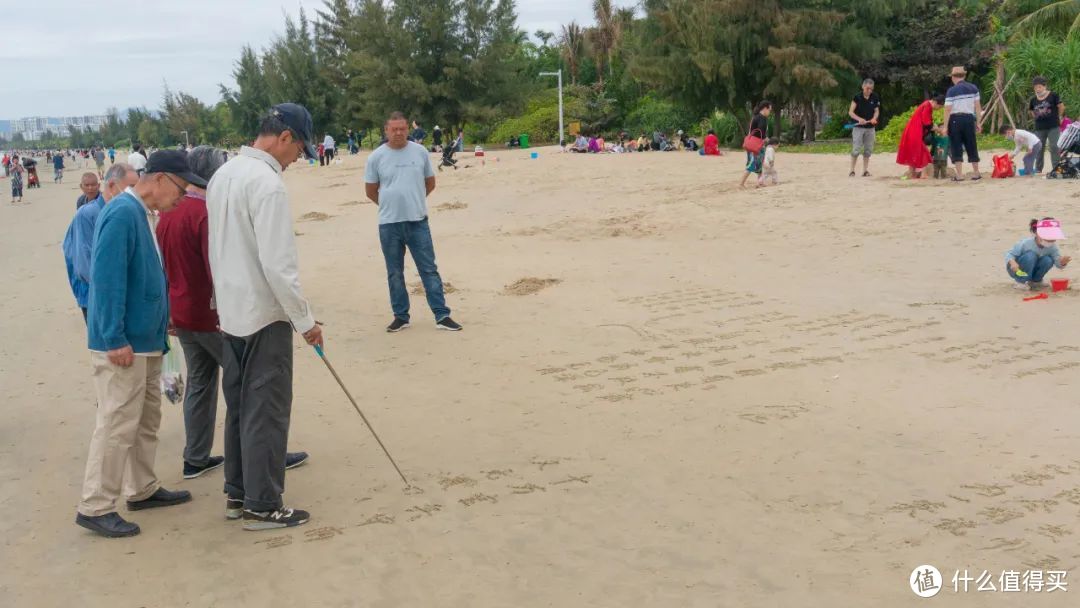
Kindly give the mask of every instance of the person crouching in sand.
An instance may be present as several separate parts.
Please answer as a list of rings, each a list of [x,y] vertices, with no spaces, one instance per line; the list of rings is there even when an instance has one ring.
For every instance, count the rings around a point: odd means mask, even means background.
[[[1015,282],[1015,288],[1024,291],[1042,287],[1042,281],[1053,265],[1062,270],[1071,262],[1071,256],[1061,256],[1056,243],[1065,238],[1059,221],[1051,217],[1046,217],[1041,220],[1032,219],[1029,224],[1029,229],[1035,236],[1026,238],[1018,242],[1006,253],[1007,271],[1009,275]]]

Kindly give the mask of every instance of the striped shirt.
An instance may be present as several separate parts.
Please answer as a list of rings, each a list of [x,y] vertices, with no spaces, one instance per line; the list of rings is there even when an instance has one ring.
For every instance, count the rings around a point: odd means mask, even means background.
[[[968,114],[975,114],[975,104],[980,100],[980,92],[977,86],[967,81],[961,81],[948,89],[946,97],[945,105],[951,108],[951,115]]]

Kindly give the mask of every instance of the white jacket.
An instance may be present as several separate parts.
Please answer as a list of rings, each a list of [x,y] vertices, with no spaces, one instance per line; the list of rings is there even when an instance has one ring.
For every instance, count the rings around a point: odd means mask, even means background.
[[[210,265],[213,278],[216,305],[222,332],[237,336],[249,336],[276,321],[290,321],[297,331],[305,333],[314,327],[315,321],[309,306],[301,292],[298,274],[298,261],[288,196],[281,176],[282,167],[271,155],[244,145],[239,153],[216,172],[207,187],[207,199]]]

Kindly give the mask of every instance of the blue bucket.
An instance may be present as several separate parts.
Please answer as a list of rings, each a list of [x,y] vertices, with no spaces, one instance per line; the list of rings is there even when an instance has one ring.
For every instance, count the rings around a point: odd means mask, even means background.
[[[537,159],[538,157],[538,152],[531,152],[530,154],[530,158],[533,159]]]

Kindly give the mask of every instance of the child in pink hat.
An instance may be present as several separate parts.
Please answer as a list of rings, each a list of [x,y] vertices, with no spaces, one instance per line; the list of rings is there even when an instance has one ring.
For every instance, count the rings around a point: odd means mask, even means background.
[[[1046,217],[1040,220],[1032,219],[1029,224],[1030,231],[1034,236],[1021,240],[1005,254],[1007,264],[1006,269],[1009,275],[1015,282],[1014,288],[1025,291],[1043,287],[1042,280],[1053,266],[1063,270],[1071,260],[1071,256],[1061,256],[1056,242],[1065,238],[1059,221],[1051,217]]]

